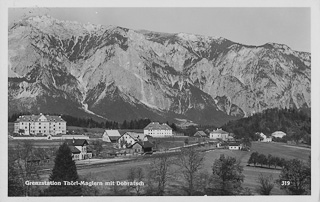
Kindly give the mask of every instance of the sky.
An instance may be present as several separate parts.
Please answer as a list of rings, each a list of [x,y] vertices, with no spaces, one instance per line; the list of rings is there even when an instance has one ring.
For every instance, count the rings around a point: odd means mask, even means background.
[[[270,8],[266,7],[256,8],[244,8],[238,7],[232,8],[222,8],[204,7],[200,8],[194,7],[175,7],[165,8],[161,7],[137,8],[118,8],[51,8],[46,9],[42,8],[9,8],[9,23],[16,21],[24,16],[39,15],[47,14],[60,20],[79,21],[77,22],[107,25],[115,25],[138,30],[142,29],[146,30],[170,33],[177,33],[182,32],[210,36],[223,37],[232,41],[248,45],[261,45],[271,42],[285,44],[295,50],[309,52],[311,51],[311,25],[310,8],[293,7],[291,8]]]

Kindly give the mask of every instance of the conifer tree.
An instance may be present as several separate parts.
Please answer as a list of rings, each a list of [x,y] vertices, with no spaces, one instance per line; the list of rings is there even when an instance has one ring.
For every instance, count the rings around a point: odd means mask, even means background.
[[[47,190],[46,189],[44,194],[48,196],[79,196],[82,194],[81,187],[80,185],[65,185],[64,183],[65,181],[72,182],[77,182],[79,179],[75,163],[72,159],[72,154],[70,149],[66,143],[65,143],[60,146],[55,159],[55,164],[51,174],[49,178],[49,181],[59,182],[62,184],[60,185],[50,185],[50,186]]]

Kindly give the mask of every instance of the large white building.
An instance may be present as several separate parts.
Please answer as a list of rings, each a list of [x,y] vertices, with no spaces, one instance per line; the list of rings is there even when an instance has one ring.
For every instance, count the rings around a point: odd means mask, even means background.
[[[220,128],[216,128],[218,129],[212,131],[211,133],[210,131],[209,138],[212,139],[221,139],[225,141],[229,138],[229,133],[225,131]]]
[[[36,135],[38,134],[47,135],[66,134],[66,121],[65,121],[60,117],[62,116],[56,116],[44,115],[41,113],[38,115],[25,115],[19,116],[19,117],[14,123],[14,133],[20,133],[25,135],[29,135],[31,134]]]
[[[172,128],[165,123],[161,124],[158,122],[151,122],[151,123],[147,125],[144,129],[144,133],[145,135],[149,135],[153,137],[163,137],[172,136]]]

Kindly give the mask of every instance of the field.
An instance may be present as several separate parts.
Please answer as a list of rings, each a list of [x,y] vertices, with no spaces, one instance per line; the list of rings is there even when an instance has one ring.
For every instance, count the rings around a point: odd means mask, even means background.
[[[234,157],[239,160],[244,169],[243,173],[245,176],[243,187],[247,187],[250,188],[253,194],[257,194],[255,189],[258,185],[257,180],[259,174],[261,173],[265,175],[272,175],[274,180],[278,179],[280,173],[280,169],[272,169],[249,166],[247,166],[247,162],[252,152],[256,151],[260,153],[270,154],[288,159],[297,158],[301,160],[306,160],[311,152],[309,149],[298,147],[289,147],[285,144],[252,142],[251,152],[245,151],[234,151],[222,149],[218,149],[205,152],[205,161],[203,167],[203,171],[207,171],[208,173],[212,173],[212,166],[215,159],[219,158],[221,154],[228,156]],[[124,180],[126,179],[130,168],[135,167],[142,167],[146,174],[152,158],[139,159],[127,162],[110,163],[100,167],[99,166],[86,169],[79,169],[78,172],[80,176],[91,176],[91,180],[104,182],[116,180]],[[169,182],[167,193],[171,195],[182,195],[185,193],[177,186],[182,182],[176,181],[178,182]],[[270,194],[274,195],[283,195],[287,194],[276,185]],[[107,186],[103,188],[103,193],[109,193],[108,188],[112,188]],[[42,175],[43,179],[47,179],[48,175]],[[177,166],[173,165],[174,170],[178,170]]]

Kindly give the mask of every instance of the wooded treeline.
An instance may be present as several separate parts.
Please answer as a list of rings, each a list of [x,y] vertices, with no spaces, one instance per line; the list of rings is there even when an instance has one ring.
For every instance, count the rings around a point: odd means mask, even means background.
[[[222,126],[222,129],[228,132],[235,133],[236,138],[240,139],[244,137],[249,137],[253,140],[256,140],[260,137],[254,134],[257,132],[261,132],[268,136],[269,135],[276,131],[281,131],[286,133],[288,135],[284,138],[287,140],[299,140],[303,139],[306,143],[311,144],[311,138],[310,136],[311,132],[311,117],[301,110],[293,109],[283,109],[274,108],[270,109],[267,109],[260,113],[255,114],[249,117],[239,119],[239,120],[230,121],[226,124]]]

